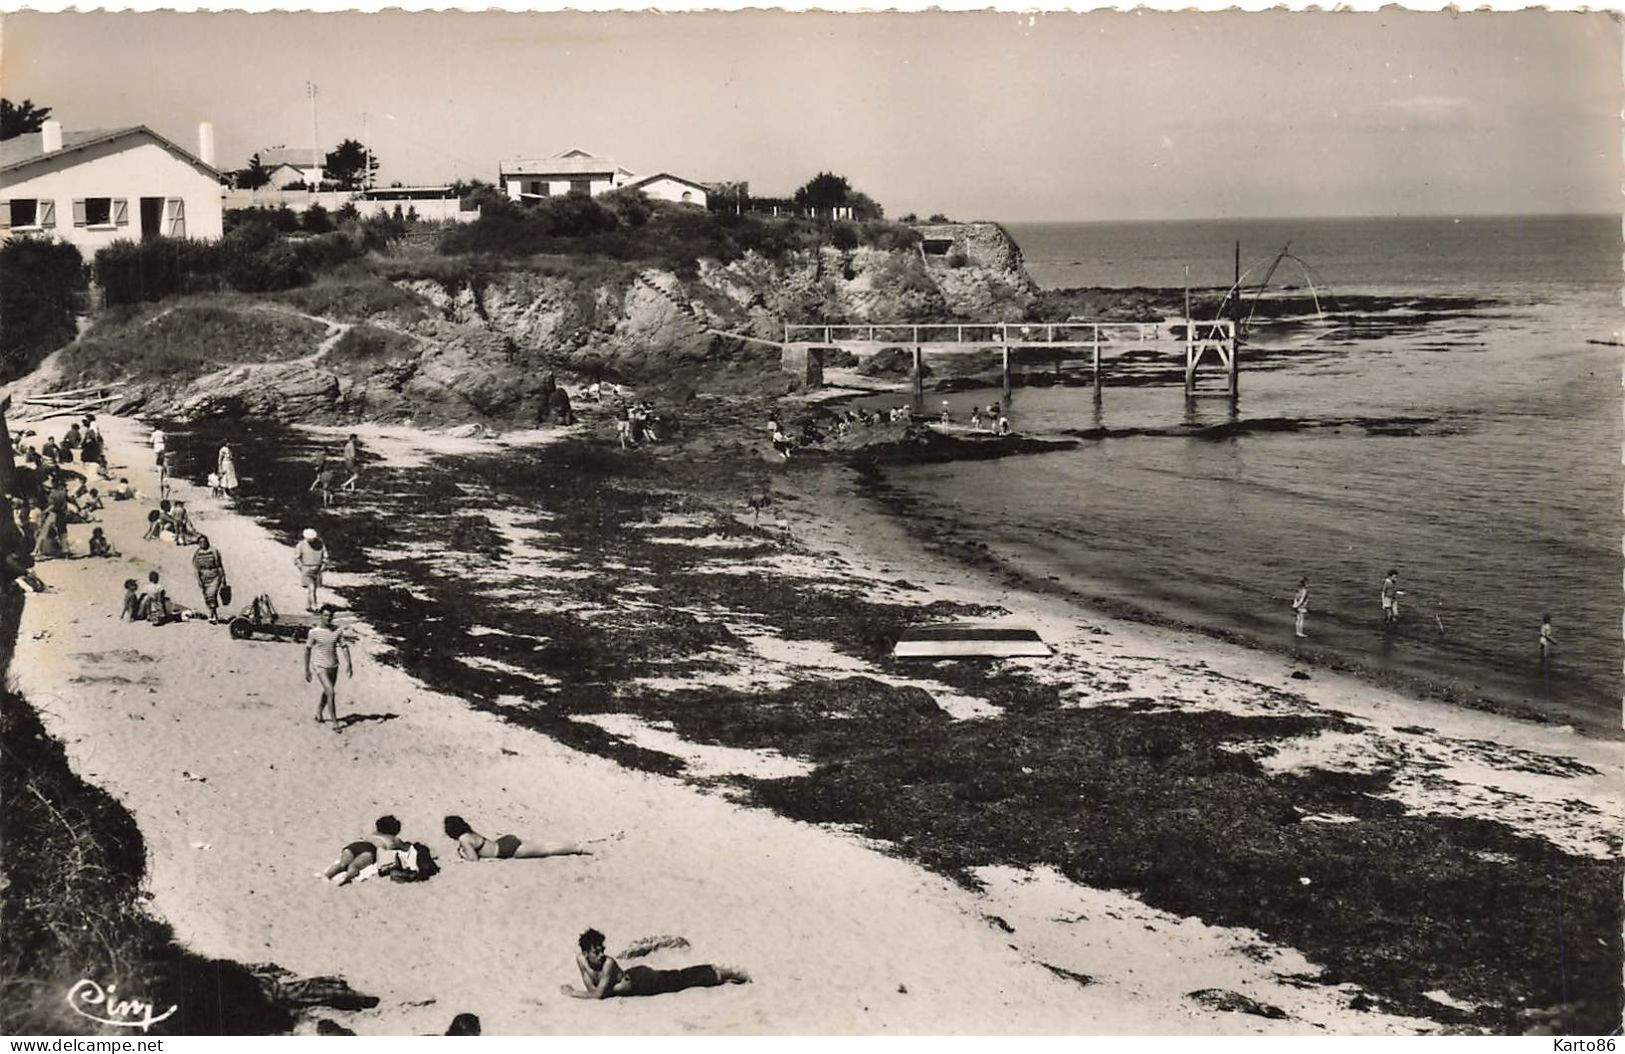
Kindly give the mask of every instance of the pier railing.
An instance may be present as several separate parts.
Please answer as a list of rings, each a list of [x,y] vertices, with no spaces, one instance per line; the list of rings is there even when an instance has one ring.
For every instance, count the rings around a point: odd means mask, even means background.
[[[1169,319],[1157,322],[1075,321],[1052,323],[843,324],[784,324],[784,344],[893,344],[903,346],[935,345],[1084,347],[1129,343],[1209,341],[1230,341],[1235,326],[1231,320],[1196,321],[1181,319]]]

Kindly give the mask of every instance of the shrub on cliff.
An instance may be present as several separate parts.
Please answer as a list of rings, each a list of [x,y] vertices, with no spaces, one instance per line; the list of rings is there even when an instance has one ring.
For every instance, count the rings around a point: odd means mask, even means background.
[[[94,274],[108,306],[154,301],[180,293],[217,290],[221,284],[218,244],[191,239],[157,238],[141,242],[117,241],[97,251],[94,260]]]
[[[84,264],[77,249],[65,243],[20,237],[0,244],[0,381],[7,381],[30,372],[44,355],[73,339],[76,331],[75,318],[87,285]]]

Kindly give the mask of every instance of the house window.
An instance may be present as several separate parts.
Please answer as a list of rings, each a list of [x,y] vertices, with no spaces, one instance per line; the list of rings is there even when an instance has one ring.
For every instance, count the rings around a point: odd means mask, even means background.
[[[535,180],[530,182],[529,187],[529,193],[535,196],[546,197],[550,195],[550,185],[547,181]]]
[[[85,219],[88,226],[110,225],[112,221],[112,198],[85,198]]]
[[[591,181],[588,179],[575,179],[570,181],[570,194],[577,195],[590,196],[592,192],[591,189]]]
[[[684,191],[681,195],[681,203],[692,203],[693,199],[693,195],[691,191]]]

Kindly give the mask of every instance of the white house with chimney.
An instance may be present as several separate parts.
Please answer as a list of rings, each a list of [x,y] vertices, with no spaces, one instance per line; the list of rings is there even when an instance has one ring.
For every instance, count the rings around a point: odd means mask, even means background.
[[[59,122],[47,120],[40,131],[0,141],[0,240],[23,236],[49,237],[74,244],[88,261],[99,249],[118,240],[144,240],[160,236],[217,239],[223,232],[222,175],[214,166],[213,125],[201,123],[195,154],[144,126],[64,132]]]
[[[572,149],[549,157],[509,159],[499,163],[499,185],[513,201],[537,200],[573,194],[595,196],[621,188],[636,188],[653,198],[705,206],[707,198],[704,184],[663,172],[641,178],[614,160],[579,149]]]

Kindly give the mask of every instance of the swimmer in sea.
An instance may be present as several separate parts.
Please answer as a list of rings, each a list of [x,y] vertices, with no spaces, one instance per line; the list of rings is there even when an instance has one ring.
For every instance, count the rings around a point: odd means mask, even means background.
[[[446,835],[456,841],[459,857],[466,861],[477,861],[483,859],[531,859],[565,855],[593,855],[584,845],[607,839],[595,839],[581,845],[568,844],[550,845],[525,840],[509,833],[491,839],[474,831],[461,816],[451,815],[444,818],[443,824]]]
[[[577,999],[603,999],[613,996],[643,996],[677,992],[690,988],[749,983],[751,979],[746,972],[734,967],[704,964],[678,969],[659,970],[640,965],[624,968],[605,953],[605,936],[595,929],[588,929],[578,939],[580,951],[575,960],[585,990],[567,984],[560,987],[563,993]]]

